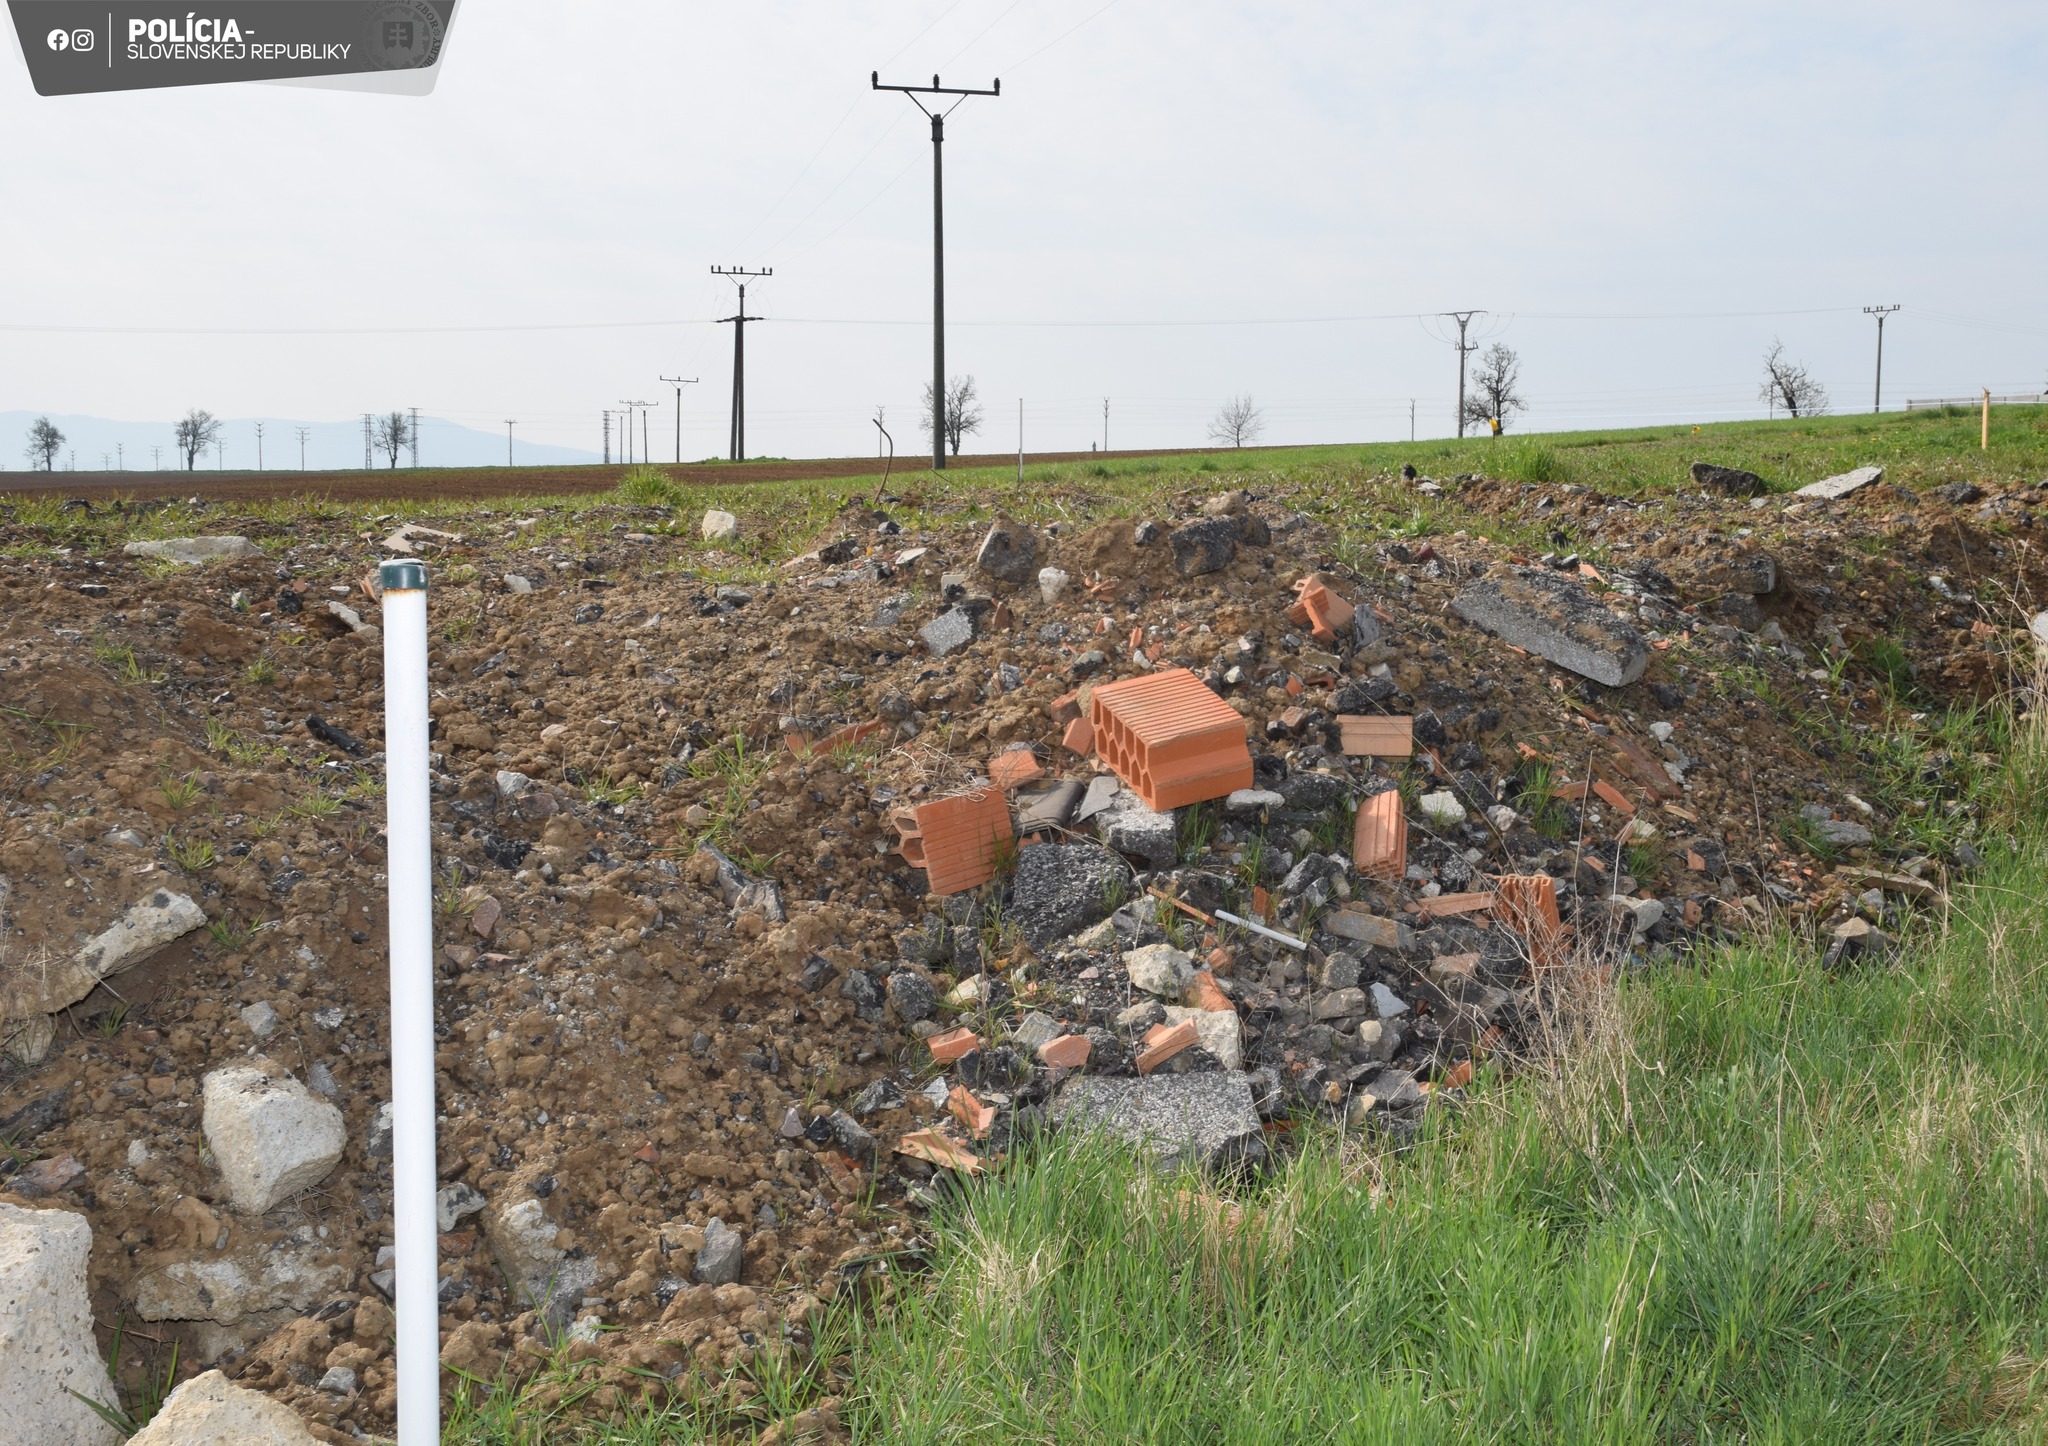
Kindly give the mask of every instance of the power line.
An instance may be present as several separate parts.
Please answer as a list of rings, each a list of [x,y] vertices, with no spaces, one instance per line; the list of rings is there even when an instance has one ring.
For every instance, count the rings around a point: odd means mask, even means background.
[[[302,471],[306,470],[306,461],[305,450],[310,428],[302,425],[295,428],[301,451],[301,467]]]
[[[746,292],[748,279],[773,276],[773,268],[751,271],[743,267],[728,268],[715,265],[710,268],[713,274],[726,276],[733,279],[738,288],[738,308],[733,316],[719,319],[719,324],[731,323],[735,325],[735,343],[731,419],[729,433],[729,460],[738,461],[744,458],[744,327],[747,321],[765,319],[746,315]]]
[[[931,120],[933,155],[934,306],[933,311],[933,470],[945,470],[946,410],[943,213],[942,166],[943,125],[945,116],[972,96],[1000,96],[999,78],[988,90],[943,87],[936,72],[930,87],[880,84],[878,70],[871,73],[871,89],[904,93]],[[943,112],[928,108],[917,98],[921,94],[957,96],[957,100]]]
[[[1881,411],[1882,354],[1883,330],[1886,316],[1901,309],[1899,304],[1862,307],[1863,313],[1875,316],[1877,324],[1876,362],[1873,413]]]
[[[698,384],[699,378],[684,379],[679,377],[671,377],[663,375],[658,377],[659,380],[673,384],[676,393],[675,460],[679,465],[680,461],[681,402],[682,396],[681,389],[682,385]]]
[[[1477,349],[1477,342],[1467,344],[1467,332],[1469,324],[1474,317],[1485,313],[1480,310],[1467,310],[1459,312],[1447,312],[1439,314],[1456,321],[1458,328],[1458,339],[1455,344],[1458,354],[1458,405],[1456,417],[1456,436],[1463,438],[1465,431],[1466,359],[1470,352]]]
[[[412,407],[409,429],[409,437],[412,468],[417,470],[419,466],[419,411],[418,407]]]

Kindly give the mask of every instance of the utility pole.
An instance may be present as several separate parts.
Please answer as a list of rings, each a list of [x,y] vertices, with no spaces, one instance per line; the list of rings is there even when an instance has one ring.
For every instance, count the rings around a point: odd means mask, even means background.
[[[609,409],[604,409],[602,413],[603,433],[603,460],[608,465],[611,460],[611,413]]]
[[[263,452],[262,448],[264,428],[264,423],[260,421],[254,423],[258,455],[258,472],[263,471]]]
[[[306,458],[305,451],[309,433],[309,427],[300,426],[295,428],[301,451],[301,468],[302,472],[306,470]]]
[[[152,445],[151,449],[153,460],[153,470],[157,471],[161,471],[160,454],[160,446]]]
[[[659,380],[673,384],[676,398],[675,445],[675,462],[680,465],[680,421],[681,385],[698,384],[699,378],[685,379],[678,377],[658,376]]]
[[[1106,397],[1103,402],[1103,414],[1104,428],[1102,449],[1105,454],[1109,451],[1109,423],[1110,399]]]
[[[102,453],[103,463],[103,472],[112,469],[112,454]]]
[[[1884,324],[1886,316],[1903,308],[1897,304],[1877,306],[1866,306],[1862,308],[1863,312],[1875,316],[1877,324],[1876,370],[1874,390],[1873,413],[1881,411],[1882,343]]]
[[[735,323],[735,347],[729,446],[729,460],[739,461],[744,459],[744,326],[747,321],[764,319],[747,315],[745,302],[747,278],[765,278],[773,275],[772,267],[752,272],[743,267],[724,267],[713,265],[710,272],[733,278],[738,288],[739,303],[735,316],[719,319],[719,324]]]
[[[1456,436],[1462,439],[1465,434],[1465,414],[1466,359],[1470,352],[1477,349],[1477,342],[1467,344],[1467,329],[1472,318],[1477,315],[1485,314],[1483,310],[1473,310],[1441,313],[1440,315],[1456,320],[1459,330],[1459,337],[1457,342],[1459,373],[1458,406],[1456,424]]]
[[[642,443],[640,459],[643,464],[650,460],[646,442],[645,419],[645,408],[654,404],[643,401],[624,401],[620,404],[627,409],[625,413],[625,436],[628,446],[626,450],[630,452],[630,443],[632,435],[633,408],[642,408]]]
[[[878,457],[883,456],[883,438],[886,434],[884,427],[885,415],[885,406],[878,403],[873,419],[874,424],[878,426]]]
[[[125,471],[125,465],[124,444],[117,442],[116,455],[117,470]]]
[[[1411,443],[1415,442],[1415,434],[1416,424],[1415,417],[1416,401],[1411,397],[1410,406],[1411,438]]]
[[[418,407],[410,408],[411,417],[409,431],[411,466],[416,470],[419,466],[419,426]]]
[[[365,459],[364,466],[365,470],[370,470],[372,464],[371,427],[371,417],[370,413],[363,413],[363,432],[365,451]]]
[[[508,431],[508,468],[513,466],[513,428],[517,419],[506,419],[506,424]]]
[[[946,412],[942,174],[943,120],[969,96],[1000,96],[1000,81],[995,79],[990,90],[943,88],[936,73],[930,87],[879,84],[878,71],[871,73],[871,87],[876,90],[889,90],[906,94],[931,121],[934,166],[933,175],[934,292],[933,335],[933,470],[945,470]],[[946,111],[933,111],[917,98],[920,94],[960,96]]]
[[[1018,414],[1018,456],[1017,479],[1019,486],[1023,485],[1024,475],[1024,405],[1023,400],[1020,396]]]

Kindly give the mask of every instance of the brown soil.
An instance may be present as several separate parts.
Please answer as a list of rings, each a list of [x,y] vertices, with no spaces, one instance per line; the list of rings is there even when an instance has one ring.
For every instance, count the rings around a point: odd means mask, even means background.
[[[504,497],[584,495],[612,490],[624,474],[640,466],[617,463],[506,468],[482,467],[413,470],[355,469],[315,472],[218,473],[201,470],[183,473],[75,472],[38,480],[34,474],[0,473],[0,495],[87,497],[117,496],[142,500],[195,497],[217,502],[250,502],[294,496],[314,496],[334,501],[457,501]],[[717,486],[881,475],[886,459],[858,458],[783,459],[728,463],[651,464],[685,485]],[[1031,453],[1025,459],[1031,465],[1162,456],[1189,456],[1220,449],[1182,449],[1144,451]],[[1013,454],[966,454],[948,460],[950,469],[1013,466]],[[898,456],[890,469],[893,480],[929,472],[928,458]]]
[[[1127,521],[1051,536],[1045,560],[1075,575],[1059,602],[997,584],[1014,623],[941,660],[920,650],[914,631],[938,611],[937,574],[972,563],[978,530],[888,536],[851,511],[852,562],[798,567],[738,598],[681,569],[661,511],[597,507],[585,534],[535,547],[511,524],[433,555],[436,852],[447,869],[439,976],[442,1175],[492,1198],[537,1197],[571,1255],[596,1261],[586,1313],[617,1329],[571,1349],[599,1361],[608,1399],[765,1352],[804,1348],[814,1314],[872,1261],[909,1247],[932,1172],[887,1151],[903,1130],[955,1126],[910,1086],[930,1074],[916,1026],[841,993],[853,970],[894,964],[899,934],[937,906],[894,850],[891,807],[976,772],[1005,744],[1031,743],[1055,773],[1093,771],[1061,750],[1050,708],[1088,648],[1109,655],[1103,678],[1134,673],[1132,629],[1149,658],[1205,669],[1255,633],[1255,676],[1231,692],[1254,726],[1254,751],[1368,786],[1375,768],[1316,752],[1332,685],[1282,686],[1324,668],[1286,622],[1290,582],[1314,566],[1388,619],[1385,642],[1337,661],[1343,683],[1388,660],[1397,689],[1436,722],[1442,768],[1505,780],[1536,753],[1563,779],[1612,779],[1677,843],[1637,888],[1670,904],[1659,952],[1696,930],[1749,926],[1777,905],[1827,919],[1855,887],[1779,841],[1778,823],[1806,802],[1838,806],[1866,783],[1752,698],[1714,686],[1715,669],[1741,659],[1790,697],[1818,694],[1819,636],[1906,638],[1930,697],[1982,697],[2008,682],[2019,602],[2042,607],[2037,493],[2011,493],[1964,510],[1894,492],[1794,515],[1684,499],[1624,504],[1581,490],[1478,481],[1463,496],[1494,514],[1604,539],[1665,597],[1636,599],[1645,630],[1664,640],[1641,684],[1609,693],[1501,646],[1444,611],[1463,579],[1507,554],[1475,536],[1379,549],[1366,576],[1337,567],[1324,536],[1278,497],[1253,505],[1275,536],[1210,576],[1181,579],[1163,539],[1140,548]],[[159,576],[124,556],[0,557],[0,960],[13,969],[70,951],[149,889],[189,891],[214,922],[70,1011],[48,1061],[0,1076],[0,1116],[42,1108],[32,1154],[75,1157],[85,1173],[48,1200],[92,1219],[94,1304],[103,1325],[131,1316],[132,1282],[145,1269],[226,1249],[310,1236],[353,1282],[323,1307],[257,1317],[232,1330],[158,1324],[194,1371],[216,1357],[329,1428],[380,1427],[393,1407],[386,1314],[369,1278],[389,1237],[389,1164],[364,1148],[388,1087],[381,822],[381,649],[325,615],[330,597],[378,618],[359,581],[378,556],[374,540],[271,532],[270,557]],[[256,1051],[305,1081],[324,1071],[350,1131],[345,1160],[319,1187],[262,1219],[235,1218],[200,1147],[198,1093],[205,1072]],[[533,1310],[509,1293],[472,1216],[446,1238],[450,1358],[482,1376],[531,1367],[544,1349]],[[705,759],[738,734],[768,764],[722,845],[778,884],[788,921],[728,909],[695,842],[727,797]],[[1755,525],[1782,578],[1760,605],[1800,654],[1717,623],[1702,576]],[[809,1127],[884,1076],[904,1082],[908,1102],[863,1120],[883,1146],[872,1165],[780,1127],[789,1111]],[[713,1216],[747,1232],[739,1285],[691,1285],[692,1259]],[[1583,894],[1597,875],[1522,827],[1486,869],[1547,870]],[[802,758],[780,740],[882,716],[895,728],[877,748]],[[1682,797],[1659,801],[1625,753],[1690,762]],[[219,861],[187,873],[167,856],[165,838],[213,843]],[[1416,1065],[1427,1075],[1469,1055],[1471,1040],[1445,1034]],[[1582,836],[1610,842],[1622,819],[1593,805],[1570,816]],[[997,999],[1025,998],[1022,955],[994,959]],[[1453,850],[1419,839],[1410,855],[1454,887]],[[282,1023],[260,1046],[237,1011],[264,1001]],[[353,1399],[313,1389],[335,1363],[360,1371]],[[1867,680],[1835,701],[1876,720],[1883,703]],[[363,742],[357,755],[309,733],[313,715]],[[129,647],[150,681],[124,681],[107,645]],[[1299,1067],[1271,1024],[1256,1058]],[[912,592],[900,624],[867,626],[878,606]],[[211,747],[209,721],[268,752]],[[1270,950],[1237,961],[1248,998]],[[226,516],[209,530],[265,536],[263,524]],[[1082,592],[1095,573],[1118,582],[1113,602]],[[500,770],[531,776],[532,791],[505,797]],[[1103,1026],[1098,1012],[1062,1005],[1072,1028]],[[1044,962],[1061,999],[1080,977]],[[889,559],[915,544],[932,550],[891,574]],[[505,591],[515,571],[543,584],[529,595]],[[0,525],[0,547],[37,539]],[[472,922],[501,908],[488,939]]]

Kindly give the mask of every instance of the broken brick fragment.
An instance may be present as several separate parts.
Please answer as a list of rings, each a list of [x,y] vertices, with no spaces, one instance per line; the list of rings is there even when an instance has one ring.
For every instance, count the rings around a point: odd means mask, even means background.
[[[977,1138],[986,1136],[993,1127],[996,1117],[996,1106],[982,1102],[967,1087],[955,1085],[949,1092],[947,1102],[948,1111]]]
[[[1141,1075],[1148,1074],[1175,1056],[1199,1042],[1199,1034],[1192,1019],[1185,1019],[1174,1025],[1154,1025],[1144,1036],[1145,1047],[1136,1058],[1136,1070]]]
[[[944,895],[978,887],[994,877],[1001,848],[1015,837],[1008,804],[1000,788],[989,787],[922,803],[906,814],[897,814],[894,821],[901,837],[899,851],[908,864],[926,871],[931,892]]]
[[[1635,805],[1613,785],[1603,780],[1595,780],[1592,784],[1592,791],[1602,800],[1625,815],[1632,815],[1636,812]]]
[[[1062,740],[1063,746],[1078,756],[1084,757],[1094,751],[1094,727],[1088,720],[1077,716],[1067,724]]]
[[[1065,1034],[1043,1044],[1037,1050],[1038,1059],[1047,1065],[1068,1069],[1079,1069],[1085,1065],[1092,1051],[1091,1042],[1083,1035]]]
[[[1079,689],[1064,694],[1055,700],[1051,706],[1051,717],[1056,724],[1067,725],[1082,717]]]
[[[1417,912],[1432,917],[1448,917],[1466,913],[1490,911],[1498,904],[1498,895],[1492,891],[1449,893],[1419,900],[1416,905]]]
[[[1339,728],[1341,752],[1351,756],[1405,758],[1411,756],[1414,749],[1412,716],[1390,717],[1339,714],[1336,720]]]
[[[1499,922],[1523,936],[1530,949],[1532,957],[1539,965],[1554,962],[1563,935],[1563,929],[1556,896],[1556,881],[1548,874],[1504,875],[1500,880],[1494,913]]]
[[[995,756],[988,764],[989,777],[996,786],[1005,790],[1012,790],[1043,776],[1044,770],[1030,750],[1026,748],[1009,750]]]
[[[904,1135],[897,1143],[897,1152],[943,1168],[949,1168],[969,1175],[981,1173],[982,1161],[970,1151],[933,1130],[923,1130]]]
[[[934,1062],[944,1064],[951,1063],[982,1048],[982,1041],[972,1029],[963,1026],[947,1032],[928,1037],[927,1044]]]
[[[1253,775],[1244,719],[1186,668],[1177,668],[1099,686],[1091,692],[1090,707],[1098,754],[1149,808],[1160,813],[1251,787]]]
[[[1406,872],[1407,824],[1398,790],[1389,789],[1364,800],[1358,807],[1354,834],[1354,865],[1363,876],[1397,883]]]
[[[1183,995],[1186,1006],[1207,1012],[1236,1012],[1235,1005],[1222,990],[1213,973],[1208,970],[1195,971]]]

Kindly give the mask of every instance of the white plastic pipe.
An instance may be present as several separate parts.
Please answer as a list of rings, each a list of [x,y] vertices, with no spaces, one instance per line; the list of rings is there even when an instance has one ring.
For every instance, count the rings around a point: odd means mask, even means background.
[[[1215,918],[1238,926],[1298,950],[1304,950],[1308,947],[1305,941],[1252,920],[1219,909],[1213,912]]]
[[[423,562],[402,560],[381,563],[384,656],[391,1060],[393,1127],[397,1425],[399,1446],[437,1446],[440,1438],[436,1114],[434,1063],[433,926],[428,743],[427,578]]]

